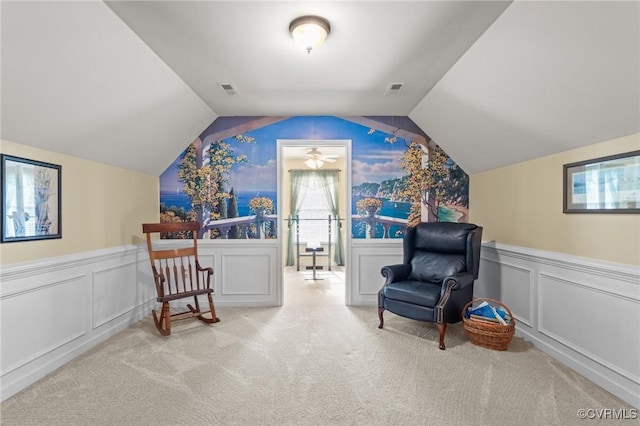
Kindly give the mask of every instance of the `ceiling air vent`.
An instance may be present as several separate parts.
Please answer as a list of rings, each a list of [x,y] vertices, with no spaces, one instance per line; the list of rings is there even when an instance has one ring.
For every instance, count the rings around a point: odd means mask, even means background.
[[[385,92],[385,96],[388,96],[397,95],[403,87],[404,87],[405,83],[390,83],[387,88]]]
[[[218,83],[218,86],[222,89],[224,93],[230,96],[234,96],[238,95],[238,92],[234,85],[230,83]]]

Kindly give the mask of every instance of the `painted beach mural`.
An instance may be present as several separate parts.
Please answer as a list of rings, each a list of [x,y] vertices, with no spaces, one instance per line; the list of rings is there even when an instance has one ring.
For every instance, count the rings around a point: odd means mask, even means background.
[[[203,224],[200,234],[201,238],[221,239],[278,238],[276,141],[280,139],[317,140],[348,139],[352,141],[352,238],[401,238],[405,228],[421,221],[466,221],[468,209],[468,176],[407,117],[366,117],[294,116],[290,117],[220,117],[209,126],[171,165],[160,177],[160,207],[161,221],[179,221],[198,220]],[[164,238],[181,238],[181,235],[165,235]]]

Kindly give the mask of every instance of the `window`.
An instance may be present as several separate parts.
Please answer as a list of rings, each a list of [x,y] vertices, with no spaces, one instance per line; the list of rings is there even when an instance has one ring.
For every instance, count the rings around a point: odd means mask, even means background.
[[[299,234],[300,242],[306,243],[313,242],[328,242],[328,220],[331,214],[325,198],[325,192],[321,185],[322,185],[320,177],[312,175],[308,179],[301,195],[303,199],[301,206],[298,212],[298,217],[301,219],[299,223]],[[331,192],[335,191],[334,187]]]

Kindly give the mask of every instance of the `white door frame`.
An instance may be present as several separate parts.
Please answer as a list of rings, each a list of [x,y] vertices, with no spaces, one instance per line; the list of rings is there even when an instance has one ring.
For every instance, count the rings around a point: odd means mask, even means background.
[[[280,231],[278,241],[278,262],[281,269],[285,268],[283,255],[284,243],[284,229],[286,229],[288,216],[283,210],[283,200],[285,188],[282,187],[284,173],[288,172],[284,168],[284,160],[283,151],[285,147],[298,147],[302,146],[311,148],[315,147],[330,146],[337,146],[345,148],[345,168],[344,172],[345,198],[345,204],[344,208],[346,215],[344,223],[345,245],[345,305],[351,305],[351,255],[351,200],[352,196],[351,177],[352,152],[350,139],[277,139],[277,209],[279,218],[278,228]],[[279,279],[277,285],[277,301],[279,306],[283,304],[283,287],[284,273],[278,273]]]

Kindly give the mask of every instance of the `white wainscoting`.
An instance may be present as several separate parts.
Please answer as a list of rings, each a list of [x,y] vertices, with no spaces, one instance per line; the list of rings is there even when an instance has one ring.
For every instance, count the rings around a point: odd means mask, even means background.
[[[640,268],[497,243],[484,243],[482,250],[480,275],[474,289],[476,297],[488,297],[500,300],[509,307],[516,319],[516,334],[636,408],[640,408]]]
[[[50,373],[79,355],[141,319],[150,312],[155,296],[155,291],[146,254],[146,247],[130,245],[111,249],[46,259],[3,267],[0,271],[1,364],[0,380],[1,384],[0,397],[4,400]]]
[[[3,401],[76,357],[148,315],[156,303],[156,295],[145,245],[131,245],[111,249],[46,259],[3,267],[0,271],[0,309],[1,331],[0,396]],[[203,241],[199,241],[199,253],[202,266],[214,266],[214,297],[216,306],[274,306],[282,303],[278,285],[281,275],[280,259],[276,240]],[[177,244],[168,240],[157,242],[169,246]]]
[[[568,366],[634,406],[640,409],[640,268],[495,243],[484,243],[482,253],[480,276],[475,287],[475,296],[499,299],[509,307],[517,319],[516,333]],[[145,247],[134,245],[7,266],[0,270],[1,367],[0,376],[2,401],[147,315],[155,304],[155,292]],[[214,267],[214,294],[216,306],[276,306],[281,304],[282,263],[276,240],[200,241],[199,246],[201,264]],[[349,275],[351,282],[347,305],[376,305],[378,291],[384,281],[379,270],[384,266],[402,261],[402,240],[363,240],[351,242]]]
[[[216,306],[277,306],[282,304],[282,296],[278,284],[281,280],[282,274],[281,260],[279,254],[278,239],[269,240],[204,240],[198,243],[198,249],[202,264],[207,257],[211,260],[205,264],[214,266],[214,294]]]

